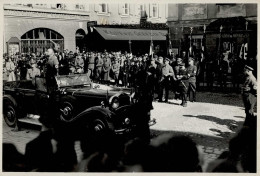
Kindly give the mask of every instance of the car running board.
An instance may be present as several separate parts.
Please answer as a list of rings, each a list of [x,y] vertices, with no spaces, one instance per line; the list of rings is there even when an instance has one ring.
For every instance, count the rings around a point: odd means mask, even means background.
[[[39,120],[40,116],[31,114],[29,114],[24,118],[18,119],[18,121],[24,123],[31,124],[39,126],[42,126],[41,122],[39,122]]]

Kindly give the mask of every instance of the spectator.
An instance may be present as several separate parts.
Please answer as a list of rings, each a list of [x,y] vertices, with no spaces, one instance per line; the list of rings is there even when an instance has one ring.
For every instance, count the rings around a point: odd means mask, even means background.
[[[15,77],[15,73],[14,73],[16,68],[15,67],[14,63],[11,59],[10,56],[8,59],[7,57],[7,62],[5,63],[6,65],[6,69],[7,73],[6,71],[8,77],[8,81],[15,81],[16,80]]]

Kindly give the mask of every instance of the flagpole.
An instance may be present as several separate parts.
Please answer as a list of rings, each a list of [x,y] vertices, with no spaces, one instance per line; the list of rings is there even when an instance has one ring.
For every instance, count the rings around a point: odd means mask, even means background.
[[[152,27],[151,29],[151,44],[152,48],[150,49],[152,49],[151,58],[153,58],[153,47],[152,34]]]

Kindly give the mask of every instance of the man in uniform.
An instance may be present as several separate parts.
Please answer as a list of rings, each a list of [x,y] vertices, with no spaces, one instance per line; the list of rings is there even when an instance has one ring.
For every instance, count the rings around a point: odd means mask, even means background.
[[[32,80],[33,86],[35,83],[35,78],[34,80],[35,76],[40,76],[41,72],[40,74],[40,68],[39,70],[36,66],[36,62],[31,62],[31,67],[33,67],[27,70],[26,80]]]
[[[168,102],[169,89],[170,77],[174,77],[174,74],[173,69],[169,64],[170,60],[167,58],[165,58],[164,63],[164,64],[161,69],[161,77],[159,83],[159,100],[157,101],[162,102],[163,91],[165,88],[165,102]]]
[[[97,55],[95,69],[95,73],[96,79],[99,83],[100,82],[102,77],[101,76],[102,69],[103,63],[103,58],[101,58],[101,53],[98,53]]]
[[[47,52],[47,54],[49,57],[46,63],[46,70],[45,74],[47,89],[48,89],[48,93],[51,94],[54,89],[56,85],[55,81],[55,77],[58,73],[59,63],[57,58],[54,53],[54,50],[51,48],[49,48]]]
[[[189,84],[188,88],[189,100],[192,102],[196,101],[196,82],[197,68],[194,64],[194,60],[191,56],[188,60],[188,64],[189,66],[187,67],[188,79]]]
[[[83,73],[84,71],[84,59],[83,61],[82,56],[79,52],[78,55],[76,57],[75,61],[75,65],[76,73]]]
[[[95,62],[95,55],[92,51],[91,54],[91,55],[89,59],[88,66],[88,73],[89,77],[93,79],[94,74]]]
[[[188,82],[188,73],[186,68],[185,67],[185,63],[181,63],[179,66],[179,71],[176,77],[177,77],[179,89],[180,94],[182,101],[181,105],[184,107],[187,107],[187,98]]]
[[[244,83],[242,87],[242,96],[245,108],[246,118],[244,124],[245,126],[249,125],[252,121],[254,117],[254,108],[257,101],[257,81],[252,72],[253,70],[253,68],[247,65],[246,65],[244,69],[244,73],[245,77]]]

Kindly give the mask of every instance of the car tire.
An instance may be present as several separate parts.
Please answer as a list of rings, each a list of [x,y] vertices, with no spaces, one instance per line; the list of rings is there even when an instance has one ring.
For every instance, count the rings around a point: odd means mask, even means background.
[[[72,103],[71,103],[67,101],[63,102],[62,102],[60,106],[61,115],[60,116],[61,120],[66,122],[70,122],[72,120],[73,116],[73,111],[74,107],[73,107]]]
[[[60,118],[62,121],[69,122],[73,119],[75,110],[74,104],[75,106],[75,98],[71,96],[67,96],[67,97],[62,98],[60,102],[61,102],[60,105],[60,114],[61,112]]]
[[[98,118],[93,118],[90,122],[88,126],[88,129],[92,131],[93,132],[105,132],[114,130],[114,128],[113,124],[107,121],[107,120],[103,118],[97,117]]]
[[[15,127],[17,124],[17,117],[16,108],[13,103],[10,100],[6,99],[8,100],[4,100],[3,103],[3,116],[6,123],[9,127]]]

